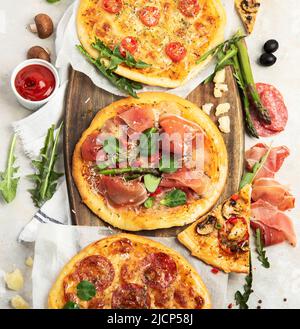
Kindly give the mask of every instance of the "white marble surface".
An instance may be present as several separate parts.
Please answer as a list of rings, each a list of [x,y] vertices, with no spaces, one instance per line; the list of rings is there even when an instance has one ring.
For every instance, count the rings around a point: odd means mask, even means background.
[[[292,154],[286,162],[278,177],[280,181],[290,186],[299,201],[300,195],[300,187],[299,183],[300,171],[300,140],[299,136],[300,120],[299,110],[300,98],[300,68],[299,64],[300,52],[300,3],[296,0],[264,0],[262,8],[255,31],[249,39],[249,48],[253,63],[253,67],[256,81],[271,83],[278,87],[284,96],[289,110],[289,122],[285,131],[274,139],[274,145],[286,144],[291,150]],[[10,123],[31,113],[18,105],[14,98],[9,86],[9,77],[12,70],[18,63],[25,59],[26,50],[34,45],[42,45],[53,49],[54,43],[53,36],[47,40],[40,40],[26,29],[27,24],[31,21],[35,14],[42,12],[48,13],[56,24],[71,0],[62,0],[57,4],[49,4],[44,0],[12,0],[8,1],[0,1],[0,43],[1,47],[0,64],[0,142],[0,169],[5,168],[6,154],[12,134]],[[0,200],[0,270],[10,271],[17,267],[24,271],[26,280],[25,288],[20,294],[30,301],[31,297],[30,270],[24,264],[25,258],[33,253],[33,246],[27,246],[17,243],[16,239],[22,227],[29,221],[35,210],[27,190],[31,185],[25,177],[30,171],[30,162],[23,154],[19,143],[17,149],[18,164],[22,178],[19,187],[17,196],[12,204],[6,205]],[[288,289],[289,303],[275,303],[275,307],[300,307],[300,251],[298,247],[294,249],[284,244],[268,249],[268,254],[273,266],[272,272],[264,272],[268,280],[268,289],[272,289],[270,281],[273,281],[274,299],[281,300],[285,295]],[[280,43],[280,49],[278,53],[278,63],[270,68],[259,67],[255,62],[260,55],[262,43],[270,38],[276,38]],[[299,236],[300,230],[300,209],[298,201],[296,208],[290,215],[294,222]],[[8,300],[15,294],[9,290],[5,295],[1,295],[0,288],[0,309],[9,307]],[[273,307],[272,298],[268,298],[266,293],[263,307]],[[255,290],[260,291],[261,282],[255,282]],[[254,299],[259,298],[262,294],[255,292]],[[247,145],[255,143],[247,139]],[[255,307],[255,299],[251,305]]]

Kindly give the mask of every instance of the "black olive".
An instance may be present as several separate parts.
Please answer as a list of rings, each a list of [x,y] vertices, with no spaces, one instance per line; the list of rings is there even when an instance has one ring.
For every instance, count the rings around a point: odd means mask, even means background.
[[[268,40],[264,45],[264,49],[266,53],[273,53],[277,51],[279,47],[279,43],[276,40],[272,39],[270,40]]]
[[[264,66],[271,66],[275,64],[277,60],[277,58],[272,54],[271,54],[266,53],[262,54],[259,60],[260,64]]]

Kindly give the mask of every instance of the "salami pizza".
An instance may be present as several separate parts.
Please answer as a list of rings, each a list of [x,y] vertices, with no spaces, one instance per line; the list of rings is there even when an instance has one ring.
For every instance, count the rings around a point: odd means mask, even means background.
[[[89,127],[83,134],[76,146],[73,157],[73,177],[84,203],[99,217],[113,226],[130,231],[147,230],[180,226],[193,222],[212,208],[222,192],[226,181],[228,168],[226,147],[220,132],[211,119],[194,104],[177,96],[161,93],[140,93],[138,99],[128,98],[120,100],[99,111]]]
[[[64,308],[119,309],[181,308],[207,309],[211,307],[210,296],[203,282],[195,270],[183,257],[173,250],[168,248],[161,244],[139,236],[124,234],[120,234],[105,238],[90,245],[73,257],[67,265],[63,268],[49,294],[49,308],[59,309]]]
[[[250,265],[249,236],[250,238],[250,212],[251,190],[251,185],[246,185],[239,193],[233,195],[227,200],[220,205],[209,214],[200,219],[178,235],[179,241],[189,249],[194,256],[207,263],[228,273],[232,272],[243,273],[249,273]]]
[[[198,59],[206,52],[221,42],[223,38],[226,19],[224,9],[220,0],[178,0],[174,1],[156,0],[148,3],[142,0],[81,0],[78,12],[77,27],[79,39],[82,45],[92,57],[97,58],[100,53],[91,45],[98,39],[110,48],[120,47],[120,53],[125,56],[127,52],[136,59],[148,64],[147,68],[134,68],[123,65],[118,66],[116,73],[120,75],[146,84],[165,87],[174,88],[182,84],[199,72],[208,61],[197,63]]]

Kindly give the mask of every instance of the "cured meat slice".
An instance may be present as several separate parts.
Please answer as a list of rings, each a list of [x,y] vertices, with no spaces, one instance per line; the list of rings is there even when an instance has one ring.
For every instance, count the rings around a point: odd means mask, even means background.
[[[257,201],[261,199],[275,206],[280,210],[283,211],[294,208],[295,199],[283,185],[272,179],[268,178],[261,178],[256,180],[253,186],[252,193],[252,200]]]
[[[86,138],[81,147],[81,155],[83,160],[88,161],[96,161],[97,155],[100,150],[102,147],[102,146],[98,139],[99,133],[99,131],[95,131]]]
[[[77,264],[76,275],[80,281],[86,280],[94,284],[98,291],[102,291],[110,286],[115,276],[115,272],[112,264],[106,257],[98,255],[95,255],[86,257]]]
[[[150,308],[150,297],[147,290],[144,286],[132,283],[128,283],[122,285],[113,292],[112,297],[112,309],[146,309]]]
[[[264,241],[264,245],[267,246],[275,245],[284,242],[286,239],[285,234],[281,231],[275,229],[264,225],[263,223],[254,221],[251,221],[251,226],[255,231],[258,227],[261,230]]]
[[[121,177],[115,176],[101,176],[97,185],[101,194],[104,195],[111,204],[116,207],[120,207],[128,205],[131,206],[136,206],[142,204],[147,198],[147,191],[145,187],[141,182],[137,180],[132,180],[127,182]]]
[[[266,243],[270,241],[277,241],[281,240],[282,236],[279,237],[273,236],[276,235],[276,230],[284,234],[286,240],[288,240],[294,247],[296,244],[296,237],[292,222],[291,221],[288,216],[281,212],[275,207],[269,203],[263,200],[259,200],[251,205],[251,215],[252,219],[255,223],[259,223],[264,229],[263,231],[267,238]],[[273,237],[269,238],[268,236],[272,233]],[[269,228],[273,230],[272,232],[268,232]]]
[[[158,253],[153,253],[149,255],[142,261],[143,273],[143,280],[145,284],[154,289],[165,289],[171,285],[171,283],[175,281],[177,274],[177,267],[175,261],[168,255],[164,253],[160,252]]]
[[[276,172],[278,172],[282,165],[285,159],[290,153],[289,149],[285,146],[279,146],[271,149],[268,157],[264,165],[261,170],[257,173],[256,179],[262,178],[273,178]],[[265,155],[268,150],[268,146],[262,143],[259,143],[251,147],[245,154],[247,170],[251,170],[256,162],[257,162]]]
[[[257,83],[256,87],[260,97],[263,105],[268,111],[270,115],[271,119],[271,124],[268,125],[264,123],[260,122],[255,112],[251,113],[254,125],[258,133],[261,137],[268,137],[276,134],[284,130],[288,120],[288,112],[282,96],[278,90],[274,86],[262,83]]]

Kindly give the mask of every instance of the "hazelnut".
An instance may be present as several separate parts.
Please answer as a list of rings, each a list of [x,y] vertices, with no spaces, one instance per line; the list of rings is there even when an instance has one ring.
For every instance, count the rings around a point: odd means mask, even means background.
[[[49,51],[48,50],[43,48],[39,46],[34,46],[29,49],[27,53],[27,59],[32,59],[36,58],[41,59],[46,61],[51,62],[50,55]]]
[[[31,32],[36,33],[38,34],[39,38],[44,39],[45,39],[52,35],[54,28],[52,19],[46,14],[37,14],[34,19],[35,23],[31,24],[30,23],[29,29],[30,27]]]

